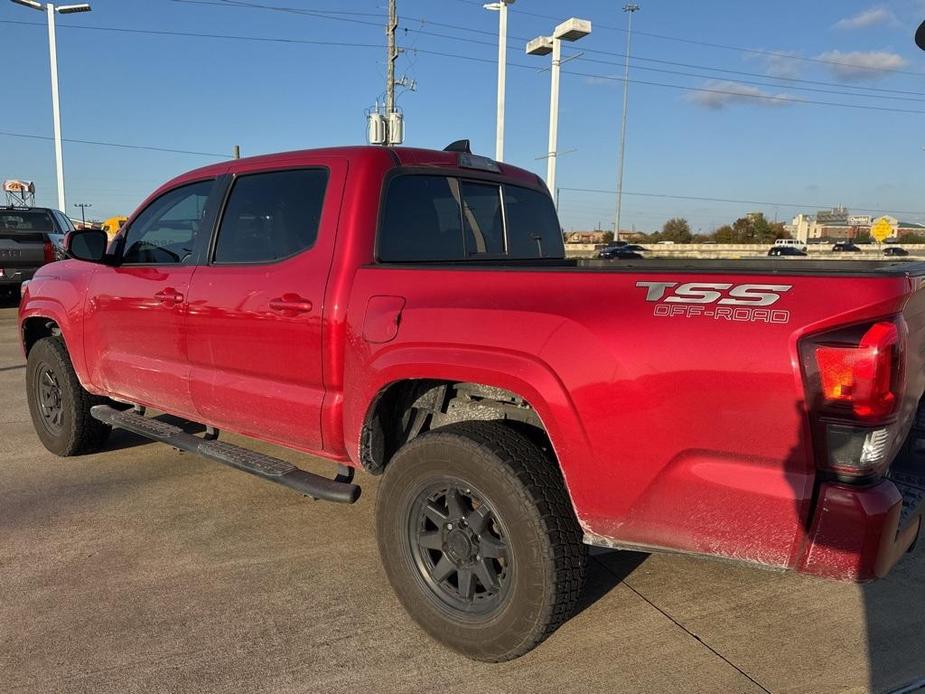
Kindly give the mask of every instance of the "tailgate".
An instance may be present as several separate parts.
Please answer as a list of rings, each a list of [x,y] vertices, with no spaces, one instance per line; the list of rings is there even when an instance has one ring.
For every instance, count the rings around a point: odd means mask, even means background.
[[[45,234],[41,232],[24,232],[0,230],[0,268],[34,268],[43,265],[45,261],[44,245],[45,241]]]

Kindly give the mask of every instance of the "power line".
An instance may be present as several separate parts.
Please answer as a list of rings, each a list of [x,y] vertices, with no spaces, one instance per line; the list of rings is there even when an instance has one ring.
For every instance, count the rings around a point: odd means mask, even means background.
[[[362,22],[332,15],[348,15],[381,16],[376,13],[333,10],[318,10],[266,5],[240,0],[169,0],[176,3],[208,5],[228,8],[232,7],[293,13],[325,19],[375,25],[373,22]],[[879,87],[861,86],[816,80],[808,80],[795,77],[775,77],[759,73],[680,62],[633,56],[632,61],[639,60],[732,74],[841,88],[869,91],[925,96],[925,92],[917,92]],[[856,65],[850,62],[798,57],[783,53],[753,49],[739,49],[745,51],[785,58],[807,60],[845,67],[893,72],[921,76],[916,72]],[[433,21],[425,18],[402,16],[406,21],[419,22],[422,26],[431,25],[494,37],[493,32],[460,25]],[[429,36],[495,47],[496,41],[482,41],[408,27],[404,30]],[[625,54],[586,47],[582,52],[624,58]],[[511,12],[549,19],[558,19],[550,15],[537,14],[511,8]],[[626,33],[626,29],[595,23],[595,27]],[[671,38],[666,36],[637,31],[641,35]],[[527,37],[510,35],[516,41],[527,41]],[[717,47],[723,44],[703,44]],[[520,52],[515,46],[509,50]],[[482,3],[465,3],[477,5]]]
[[[790,77],[779,77],[745,71],[651,58],[633,55],[631,59],[631,65],[639,61],[718,72],[722,73],[782,81],[826,86],[863,91],[921,96],[925,97],[925,92],[917,91],[882,88],[866,86],[857,86],[841,83]],[[583,52],[610,55],[616,57],[625,58],[624,54],[588,49]],[[581,58],[587,62],[618,65],[620,64],[587,58]],[[769,86],[786,87],[791,85],[782,85],[777,84]],[[638,69],[652,69],[636,65]],[[857,96],[868,96],[863,94],[853,94]],[[870,96],[880,98],[879,94]]]
[[[801,203],[790,203],[742,199],[732,199],[698,196],[640,192],[628,192],[624,191],[624,195],[653,198],[673,199],[708,202],[757,205],[773,207],[785,207],[805,209],[825,209],[833,205]],[[852,206],[852,209],[869,212],[892,214],[925,215],[925,211],[897,210],[889,210]],[[560,187],[559,191],[585,192],[583,193],[614,195],[617,191],[598,189],[571,187]]]
[[[798,56],[778,51],[765,50],[697,40],[637,30],[636,34],[664,40],[759,55],[816,63],[867,70],[874,72],[894,73],[922,77],[922,73],[909,70],[858,65],[854,63],[827,59]],[[525,10],[512,8],[511,11],[518,14],[557,21],[561,21],[561,17],[530,12]],[[594,22],[594,28],[626,33],[626,28]],[[474,7],[482,5],[480,1],[456,0],[459,2]]]
[[[108,31],[135,34],[163,36],[175,36],[185,38],[205,38],[291,44],[316,45],[330,47],[352,47],[381,49],[382,45],[378,43],[359,43],[336,41],[323,41],[277,37],[260,37],[252,36],[166,30],[140,29],[124,27],[84,26],[69,25],[63,28],[75,30]],[[44,27],[45,23],[15,20],[0,20],[0,24],[12,24]]]
[[[738,98],[755,99],[768,102],[816,105],[885,112],[925,115],[925,110],[905,109],[889,107],[814,100],[772,95],[751,94],[735,91],[704,87],[696,87],[632,79],[630,83],[687,91],[733,96]],[[183,32],[160,30],[146,30],[129,28],[81,26],[70,25],[62,28],[78,30],[112,31],[138,34],[161,35],[203,38],[314,45],[322,45],[332,47],[360,47],[381,49],[381,44],[306,40],[275,37],[260,37],[192,32]],[[415,52],[463,60],[493,64],[496,60],[426,49],[416,48]],[[622,82],[624,78],[614,76],[563,70],[564,73],[591,78],[611,81]],[[24,25],[45,26],[41,23],[15,20],[0,20],[1,23]],[[507,63],[512,66],[537,71],[536,66],[513,63]],[[420,32],[430,35],[435,35],[428,32]],[[447,35],[437,35],[446,38]]]
[[[830,106],[860,110],[915,114],[925,115],[925,110],[906,109],[814,100],[774,95],[745,93],[738,91],[701,87],[694,87],[634,79],[630,79],[630,83],[696,92],[733,96],[739,98],[747,98],[760,100],[766,102],[772,102]],[[619,77],[578,72],[568,70],[568,74],[600,79],[622,82],[623,78]]]
[[[215,153],[184,150],[152,146],[87,140],[63,138],[65,142],[130,149],[143,150],[211,157],[216,157],[224,159],[228,158],[228,155]],[[5,131],[0,131],[0,136],[53,141],[54,137],[22,133],[16,133]]]
[[[754,99],[767,102],[830,106],[860,110],[869,110],[874,111],[925,115],[925,110],[905,109],[889,107],[814,100],[772,95],[750,94],[737,91],[703,87],[695,87],[634,79],[630,79],[629,83],[694,92],[733,96],[739,98]],[[494,64],[494,60],[425,49],[417,48],[418,52],[457,59]],[[623,77],[580,72],[572,70],[563,70],[562,73],[591,78],[621,82],[625,81]],[[532,70],[537,70],[535,66],[508,62],[509,66]]]
[[[853,97],[870,98],[925,103],[925,98],[916,98],[911,96],[898,96],[883,94],[872,95],[859,94],[854,92],[806,87],[795,85],[783,85],[765,81],[735,79],[734,83],[749,85],[770,87],[780,89],[786,89],[824,94],[832,94]],[[632,58],[630,62],[634,70],[637,70],[712,80],[716,80],[717,76],[636,65],[634,65]],[[617,63],[580,57],[581,62],[610,65],[617,65]],[[925,93],[920,93],[922,97],[925,97]]]

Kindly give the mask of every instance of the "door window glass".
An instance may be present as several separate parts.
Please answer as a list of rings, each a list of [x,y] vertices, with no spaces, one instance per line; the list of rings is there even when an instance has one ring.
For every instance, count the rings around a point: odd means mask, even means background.
[[[239,177],[234,184],[220,224],[214,257],[214,263],[261,263],[272,262],[292,256],[311,247],[316,239],[320,223],[328,174],[326,169],[304,169],[252,174]]]
[[[170,264],[187,262],[191,259],[195,242],[199,233],[209,233],[209,229],[201,229],[206,210],[206,203],[213,184],[211,180],[194,183],[177,188],[159,197],[137,216],[126,232],[125,249],[122,260],[123,264]]]

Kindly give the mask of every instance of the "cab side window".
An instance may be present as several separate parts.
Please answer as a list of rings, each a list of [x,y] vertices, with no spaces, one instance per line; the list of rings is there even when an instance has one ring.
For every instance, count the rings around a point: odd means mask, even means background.
[[[163,194],[138,215],[126,232],[125,247],[122,264],[178,264],[190,261],[197,236],[200,232],[208,234],[210,229],[201,229],[206,210],[206,204],[214,182],[210,180],[185,185]]]
[[[328,177],[327,169],[300,169],[241,175],[233,184],[219,228],[213,260],[214,264],[253,263],[270,263],[296,255],[314,245],[319,229]]]

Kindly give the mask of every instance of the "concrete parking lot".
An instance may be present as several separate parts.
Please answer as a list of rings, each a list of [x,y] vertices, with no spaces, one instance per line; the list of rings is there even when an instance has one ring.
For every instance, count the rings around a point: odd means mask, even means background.
[[[495,666],[471,662],[432,643],[402,611],[387,584],[377,556],[372,516],[376,479],[360,476],[365,493],[354,507],[312,502],[280,487],[118,431],[101,454],[62,461],[45,452],[33,432],[24,397],[24,361],[17,343],[15,309],[8,302],[0,313],[0,689],[5,692],[499,692],[772,692],[891,691],[925,677],[925,548],[907,557],[888,579],[862,588],[687,557],[595,552],[580,612],[538,649],[516,661]],[[330,465],[301,460],[301,466],[327,471]]]

